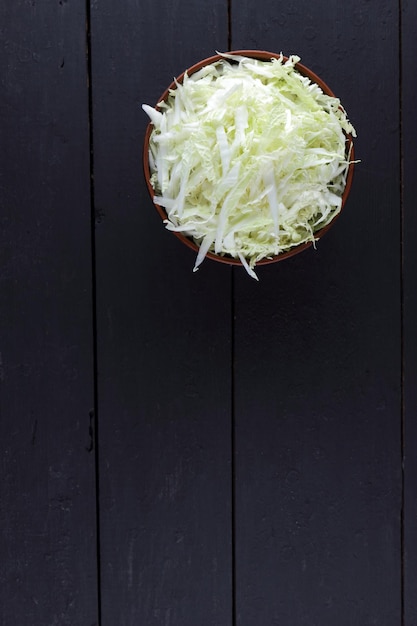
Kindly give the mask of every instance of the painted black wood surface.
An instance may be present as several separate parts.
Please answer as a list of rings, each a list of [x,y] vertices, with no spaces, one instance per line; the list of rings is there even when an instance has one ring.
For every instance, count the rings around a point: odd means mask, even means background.
[[[137,626],[416,626],[417,618],[416,377],[416,206],[415,43],[416,4],[412,1],[290,2],[219,0],[209,4],[186,0],[167,3],[60,0],[52,2],[9,0],[1,6],[1,59],[0,255],[0,439],[1,461],[0,624],[6,626]],[[141,168],[142,141],[147,120],[139,105],[154,104],[172,78],[197,60],[224,49],[256,48],[297,54],[340,96],[358,132],[356,173],[345,213],[317,247],[283,263],[259,269],[259,284],[243,272],[208,261],[193,275],[193,254],[164,229],[147,195]]]
[[[18,1],[1,3],[0,13],[2,61],[1,66],[0,213],[0,349],[1,355],[0,440],[1,457],[0,498],[0,622],[2,626],[21,625],[43,626],[84,624],[90,626],[97,623],[97,579],[94,456],[90,412],[94,405],[89,150],[85,12],[84,2],[43,3]]]
[[[417,396],[417,290],[416,285],[417,249],[415,242],[417,231],[417,213],[416,209],[417,185],[416,171],[417,155],[417,128],[413,103],[417,94],[415,82],[409,79],[416,69],[417,47],[414,25],[417,21],[417,6],[415,2],[406,1],[402,6],[402,68],[401,75],[402,133],[402,182],[403,222],[402,226],[403,254],[403,409],[404,416],[403,433],[404,476],[403,513],[403,548],[405,592],[404,599],[404,621],[406,625],[417,624],[417,523],[417,457],[414,446],[417,441],[417,422],[416,418]]]
[[[260,285],[247,284],[240,275],[236,287],[235,365],[236,413],[236,553],[238,623],[247,626],[258,621],[263,624],[335,625],[401,624],[400,512],[401,508],[401,398],[400,187],[398,68],[399,59],[398,14],[392,2],[297,3],[284,15],[277,15],[275,3],[265,3],[263,12],[255,12],[251,3],[240,2],[233,13],[238,27],[232,33],[233,48],[249,42],[251,46],[295,52],[327,82],[343,102],[358,132],[356,147],[361,163],[356,167],[354,188],[344,215],[328,235],[306,254],[260,273]],[[371,58],[372,71],[364,71],[364,58]],[[385,53],[387,46],[392,51],[388,60]]]
[[[194,256],[164,229],[145,188],[140,157],[147,118],[141,108],[142,103],[155,104],[172,77],[204,56],[227,46],[227,16],[225,3],[199,4],[191,2],[167,6],[161,33],[160,6],[150,2],[140,11],[136,3],[129,3],[115,13],[113,2],[99,2],[92,10],[94,173],[97,219],[96,223],[98,342],[98,403],[100,478],[100,534],[102,585],[102,624],[108,626],[138,624],[180,624],[184,626],[230,623],[232,617],[231,444],[231,268],[212,265],[193,275]]]

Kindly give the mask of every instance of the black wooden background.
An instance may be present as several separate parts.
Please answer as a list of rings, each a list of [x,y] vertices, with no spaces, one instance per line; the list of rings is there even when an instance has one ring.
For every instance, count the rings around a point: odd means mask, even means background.
[[[166,4],[144,0],[3,0],[0,9],[1,56],[0,129],[0,487],[0,625],[7,626],[417,626],[417,439],[416,144],[417,3],[413,0],[288,1],[256,0],[169,0]],[[303,63],[321,76],[341,99],[358,133],[353,188],[344,214],[317,247],[279,264],[259,268],[259,284],[241,270],[208,261],[193,275],[194,255],[163,228],[147,194],[141,168],[141,149],[147,120],[139,105],[154,103],[175,75],[216,50],[254,48],[300,55]]]

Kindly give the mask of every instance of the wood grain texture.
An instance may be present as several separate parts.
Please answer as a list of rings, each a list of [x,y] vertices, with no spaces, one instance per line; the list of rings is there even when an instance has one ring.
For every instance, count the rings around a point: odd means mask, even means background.
[[[417,130],[413,102],[416,102],[417,92],[414,78],[417,68],[417,41],[415,35],[415,25],[417,21],[417,3],[406,0],[402,5],[402,80],[403,182],[403,257],[404,279],[403,283],[404,299],[404,333],[403,337],[404,355],[404,523],[404,562],[405,568],[404,625],[411,626],[417,623],[417,462],[415,447],[417,438],[417,421],[416,417],[417,397],[417,293],[416,284],[417,252],[415,243],[417,235],[417,181],[416,177],[417,157]]]
[[[232,48],[252,47],[300,54],[304,63],[324,79],[342,100],[358,132],[357,155],[360,160],[344,215],[317,246],[317,251],[311,250],[284,263],[259,269],[259,285],[236,273],[235,381],[236,397],[236,545],[237,623],[242,626],[258,623],[333,626],[381,624],[395,626],[401,623],[401,381],[399,137],[399,40],[397,2],[308,3],[301,1],[278,6],[266,0],[259,5],[243,1],[233,4]]]
[[[1,81],[0,116],[0,624],[4,626],[411,626],[417,625],[417,574],[416,407],[417,402],[416,183],[415,81],[417,4],[411,0],[352,0],[348,3],[293,1],[278,5],[270,0],[215,0],[211,3],[176,0],[165,5],[131,0],[118,4],[107,0],[13,0],[0,6]],[[194,255],[164,228],[148,196],[142,172],[141,151],[147,119],[139,105],[154,103],[173,78],[193,63],[229,46],[298,54],[341,98],[358,132],[356,150],[359,160],[345,213],[317,247],[283,263],[259,268],[259,285],[241,271],[208,261],[193,275]],[[97,395],[94,399],[93,278],[96,286]],[[94,172],[95,234],[91,250],[90,165]],[[91,36],[92,76],[88,77],[86,26]],[[94,150],[90,164],[90,127]],[[89,124],[89,77],[92,98]],[[98,520],[100,552],[96,554]]]
[[[95,523],[94,456],[91,451],[90,410],[93,405],[93,384],[88,109],[85,46],[85,8],[83,2],[38,3],[18,0],[0,5],[2,61],[0,183],[1,205],[0,250],[0,349],[1,353],[0,442],[1,467],[0,528],[0,623],[5,626],[96,625],[97,619]]]
[[[125,626],[133,624],[184,626],[230,624],[231,611],[231,448],[230,387],[231,353],[230,268],[207,262],[196,275],[192,273],[194,255],[164,228],[148,196],[142,172],[141,152],[147,119],[140,107],[142,103],[154,104],[168,84],[187,67],[227,44],[226,4],[220,1],[204,5],[185,1],[167,4],[163,10],[155,3],[124,2],[119,8],[107,0],[92,4],[92,42],[97,271],[98,332],[98,409],[100,452],[100,506],[103,626]]]

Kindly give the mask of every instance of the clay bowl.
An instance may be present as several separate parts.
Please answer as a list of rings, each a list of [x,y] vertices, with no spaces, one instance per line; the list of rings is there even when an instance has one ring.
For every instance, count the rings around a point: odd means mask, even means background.
[[[349,133],[346,137],[346,151],[350,153],[350,162],[345,188],[342,197],[342,204],[341,211],[323,228],[315,232],[315,239],[321,239],[333,225],[342,212],[349,194],[352,182],[354,165],[354,157],[353,138]],[[153,125],[149,122],[145,134],[143,153],[143,163],[145,179],[150,196],[153,200],[155,193],[150,181],[151,174],[149,164],[149,143]],[[263,265],[278,262],[293,256],[309,248],[313,242],[307,242],[294,247],[290,250],[269,258],[262,259],[256,263],[257,267]],[[300,63],[295,66],[300,73],[319,85],[324,93],[332,97],[336,96],[323,80],[312,71]],[[258,50],[237,50],[228,54],[242,55],[260,60],[267,61],[273,58],[279,58],[281,54]],[[182,83],[185,73],[190,75],[196,72],[206,65],[210,64],[222,59],[221,55],[216,54],[197,63],[186,70],[176,79],[178,83]],[[221,256],[209,251],[205,257],[229,265],[242,265],[240,260],[226,255]],[[197,253],[199,249],[197,244],[190,238],[181,233],[170,231],[186,245]],[[169,91],[176,88],[174,80],[166,89],[157,102],[165,101],[169,95]],[[167,218],[166,210],[158,204],[153,203],[163,221]],[[284,56],[284,62],[289,58]]]

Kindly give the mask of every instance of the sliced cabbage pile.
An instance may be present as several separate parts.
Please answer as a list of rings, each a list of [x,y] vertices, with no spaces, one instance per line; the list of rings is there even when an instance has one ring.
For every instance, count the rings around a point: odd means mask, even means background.
[[[314,242],[316,232],[330,222],[340,211],[349,163],[345,133],[357,136],[338,99],[324,94],[320,87],[295,69],[299,56],[261,61],[246,57],[225,55],[222,59],[201,69],[189,76],[185,73],[183,82],[170,91],[166,101],[158,103],[157,108],[142,105],[153,125],[149,148],[151,183],[155,191],[154,202],[164,208],[167,214],[166,227],[170,230],[180,232],[193,239],[200,248],[194,269],[198,268],[208,252],[238,258],[252,277],[257,278],[253,269],[259,260],[280,254],[304,242]]]

